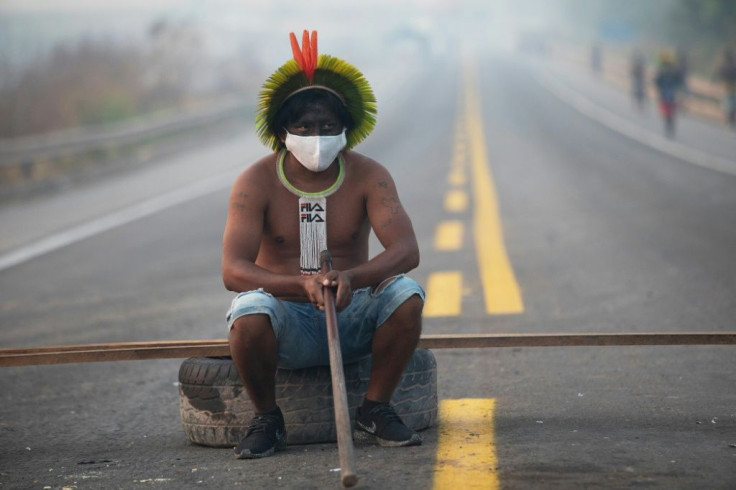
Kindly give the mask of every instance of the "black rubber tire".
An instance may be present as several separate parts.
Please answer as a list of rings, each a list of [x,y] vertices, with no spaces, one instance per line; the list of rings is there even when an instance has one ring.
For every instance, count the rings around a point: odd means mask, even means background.
[[[253,415],[252,406],[230,357],[216,358],[187,358],[179,369],[180,414],[185,434],[192,443],[213,447],[233,447],[240,442]],[[288,444],[336,442],[330,368],[325,366],[296,370],[278,369],[276,377],[277,401],[285,417]],[[417,348],[402,376],[391,402],[406,425],[415,430],[425,429],[433,425],[437,417],[437,384],[436,361],[431,351]],[[371,364],[370,357],[357,363],[345,365],[344,369],[351,423],[367,388]]]

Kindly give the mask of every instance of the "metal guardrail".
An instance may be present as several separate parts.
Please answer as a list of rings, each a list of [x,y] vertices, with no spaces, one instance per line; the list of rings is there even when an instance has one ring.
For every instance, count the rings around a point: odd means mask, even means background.
[[[0,186],[5,186],[33,178],[35,164],[43,164],[53,166],[54,162],[96,151],[103,151],[133,145],[185,131],[208,126],[243,115],[253,108],[253,103],[242,98],[227,98],[202,108],[173,113],[160,113],[148,116],[144,116],[118,124],[67,130],[42,135],[11,139],[0,139]]]
[[[39,156],[45,156],[59,152],[78,152],[112,144],[121,144],[157,134],[168,133],[202,125],[240,113],[251,105],[240,99],[229,99],[196,111],[190,111],[167,115],[149,116],[142,117],[111,126],[101,126],[61,131],[42,135],[11,139],[0,139],[0,165],[5,165],[11,159],[20,159]]]

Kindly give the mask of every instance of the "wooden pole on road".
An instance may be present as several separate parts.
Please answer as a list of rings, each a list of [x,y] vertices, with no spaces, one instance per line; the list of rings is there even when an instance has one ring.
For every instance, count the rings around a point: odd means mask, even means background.
[[[533,347],[623,346],[727,345],[736,345],[736,331],[717,332],[663,333],[595,333],[505,334],[436,334],[422,335],[418,347],[432,349],[465,348]],[[105,343],[0,349],[0,367],[136,360],[164,359],[173,358],[230,356],[228,339]]]

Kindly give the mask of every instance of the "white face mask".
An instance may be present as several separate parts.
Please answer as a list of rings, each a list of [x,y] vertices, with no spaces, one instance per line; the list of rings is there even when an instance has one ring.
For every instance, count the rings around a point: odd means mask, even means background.
[[[303,166],[309,170],[315,172],[321,172],[327,169],[335,159],[340,151],[346,146],[346,138],[345,129],[341,134],[330,136],[297,136],[287,132],[285,142],[286,147]]]

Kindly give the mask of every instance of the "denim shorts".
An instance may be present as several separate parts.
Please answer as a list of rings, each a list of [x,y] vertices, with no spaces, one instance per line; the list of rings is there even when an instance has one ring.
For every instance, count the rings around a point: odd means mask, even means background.
[[[239,317],[252,314],[268,314],[278,343],[279,353],[278,367],[296,369],[329,364],[329,357],[325,313],[309,302],[295,302],[279,300],[265,291],[260,289],[241,293],[233,300],[226,318],[229,329]],[[376,288],[370,287],[354,290],[351,305],[337,313],[337,319],[343,362],[348,363],[355,362],[371,353],[372,338],[376,329],[384,323],[397,308],[416,293],[424,302],[425,292],[417,282],[402,274],[388,279]]]

